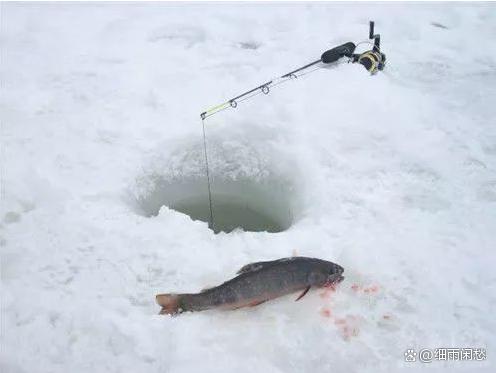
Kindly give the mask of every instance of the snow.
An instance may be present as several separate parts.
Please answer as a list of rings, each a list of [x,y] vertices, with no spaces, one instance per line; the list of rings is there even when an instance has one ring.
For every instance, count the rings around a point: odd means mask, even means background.
[[[337,3],[245,4],[144,3],[39,4],[1,3],[1,182],[0,239],[1,267],[1,372],[252,372],[346,372],[415,370],[446,371],[494,371],[496,346],[496,238],[496,108],[496,9],[494,4],[341,4]],[[282,233],[251,232],[213,233],[206,224],[164,206],[152,217],[143,213],[138,202],[156,178],[190,177],[200,170],[202,138],[200,112],[260,83],[318,58],[324,49],[346,42],[366,39],[369,19],[375,20],[388,61],[387,69],[372,78],[357,64],[319,70],[206,120],[214,179],[225,175],[253,178],[271,175],[295,186],[288,195],[296,204],[293,225]],[[194,291],[223,282],[249,262],[287,257],[296,254],[336,261],[345,268],[345,279],[335,291],[314,290],[296,304],[292,295],[252,308],[231,312],[209,311],[172,317],[158,316],[155,293]],[[486,361],[404,362],[406,348],[485,347]]]

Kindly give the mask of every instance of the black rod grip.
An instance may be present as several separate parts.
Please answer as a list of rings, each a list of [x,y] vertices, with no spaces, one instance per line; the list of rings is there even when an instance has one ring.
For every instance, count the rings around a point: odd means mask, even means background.
[[[370,21],[369,24],[369,39],[373,39],[374,37],[374,21]]]
[[[350,57],[351,57],[356,47],[354,43],[350,42],[344,44],[328,50],[322,54],[321,59],[323,63],[331,63],[336,61],[340,58],[345,56]]]

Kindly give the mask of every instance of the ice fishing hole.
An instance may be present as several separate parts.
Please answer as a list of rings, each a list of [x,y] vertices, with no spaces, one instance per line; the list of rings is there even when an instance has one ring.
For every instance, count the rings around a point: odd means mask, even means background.
[[[295,173],[295,164],[280,154],[274,156],[273,150],[265,149],[260,144],[255,148],[245,143],[235,142],[211,141],[209,152],[213,215],[213,229],[215,233],[224,232],[228,233],[236,229],[255,232],[281,232],[287,230],[293,223],[298,202],[295,184],[291,175]],[[136,200],[142,214],[149,217],[156,216],[163,205],[187,215],[193,220],[209,223],[210,217],[207,183],[203,156],[201,146],[191,146],[190,148],[174,152],[154,164],[137,179]]]
[[[247,180],[240,181],[216,180],[212,185],[213,228],[214,232],[230,232],[237,228],[247,231],[254,231],[281,232],[290,227],[293,219],[287,195],[284,190],[278,189],[276,185],[254,183]],[[210,218],[208,195],[206,191],[207,186],[204,179],[193,180],[174,183],[162,183],[145,199],[141,200],[141,205],[146,215],[151,216],[157,215],[161,207],[165,206],[189,216],[194,220],[209,222]]]

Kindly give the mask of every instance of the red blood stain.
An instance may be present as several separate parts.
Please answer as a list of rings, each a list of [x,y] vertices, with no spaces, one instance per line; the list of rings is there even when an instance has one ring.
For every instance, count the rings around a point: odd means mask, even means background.
[[[360,286],[357,284],[353,284],[351,287],[352,290],[356,292],[360,290],[361,290],[361,286]]]
[[[362,286],[357,284],[353,284],[350,288],[355,292],[362,292],[367,294],[376,293],[379,291],[379,286],[377,285],[373,285],[365,287]]]
[[[337,291],[337,284],[335,283],[330,283],[332,284],[327,284],[323,286],[323,292],[322,292],[318,295],[322,298],[330,298],[331,294]]]
[[[329,308],[325,308],[323,309],[322,309],[320,313],[323,317],[330,318],[331,318],[332,314],[331,310]]]
[[[332,291],[336,291],[336,288],[337,284],[335,283],[326,283],[324,286],[325,288],[330,290]]]
[[[325,288],[324,291],[319,294],[320,297],[323,298],[330,298],[331,294],[335,292],[336,289],[331,287],[327,288]]]
[[[364,289],[364,292],[369,293],[377,293],[379,290],[379,286],[375,285],[371,285],[373,286],[370,286]]]

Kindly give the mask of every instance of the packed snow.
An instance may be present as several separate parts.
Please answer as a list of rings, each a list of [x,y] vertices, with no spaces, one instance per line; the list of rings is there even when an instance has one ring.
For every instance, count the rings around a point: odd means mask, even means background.
[[[393,372],[404,369],[437,371],[496,372],[496,107],[496,3],[471,4],[205,3],[137,3],[39,4],[1,2],[1,199],[0,222],[1,283],[1,373],[48,372]],[[319,58],[322,51],[345,42],[368,40],[368,20],[374,20],[388,61],[385,70],[372,77],[356,63],[318,70],[207,119],[205,124],[215,192],[223,180],[248,180],[251,186],[265,185],[263,208],[290,212],[282,233],[236,231],[215,234],[204,221],[196,220],[167,206],[167,184],[193,180],[205,190],[200,112],[250,88]],[[341,264],[346,278],[336,289],[313,290],[297,303],[291,295],[252,308],[182,314],[177,317],[159,316],[154,294],[162,292],[195,292],[229,279],[246,263],[296,255],[317,257]],[[486,360],[406,362],[405,351],[453,347],[486,349]],[[269,197],[276,185],[281,188],[280,200]]]

